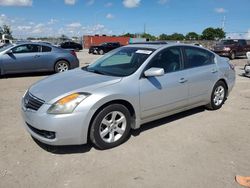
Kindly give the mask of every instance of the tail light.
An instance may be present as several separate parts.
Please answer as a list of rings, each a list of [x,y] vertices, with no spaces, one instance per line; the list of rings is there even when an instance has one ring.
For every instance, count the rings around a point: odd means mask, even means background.
[[[73,56],[77,57],[77,55],[75,51],[73,50],[70,51],[70,52]]]

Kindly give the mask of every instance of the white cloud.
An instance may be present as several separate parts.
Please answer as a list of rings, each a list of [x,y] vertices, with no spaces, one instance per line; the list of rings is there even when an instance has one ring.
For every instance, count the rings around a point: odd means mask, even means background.
[[[169,1],[167,0],[158,0],[158,3],[162,5],[167,3]]]
[[[74,5],[76,2],[76,0],[64,0],[65,4],[70,5]]]
[[[112,7],[113,5],[113,3],[109,2],[105,4],[105,7]]]
[[[52,25],[58,22],[58,20],[51,18],[47,23],[48,25]]]
[[[140,5],[140,1],[142,0],[123,0],[123,5],[127,8],[135,8],[139,6]]]
[[[32,0],[0,0],[0,6],[32,6]]]
[[[109,12],[106,16],[107,19],[113,19],[114,17],[115,16],[110,13]]]
[[[215,12],[218,13],[226,13],[228,11],[226,9],[222,8],[215,8]]]
[[[79,22],[76,22],[66,25],[67,27],[72,28],[77,28],[81,27],[81,24]]]
[[[250,39],[250,29],[249,29],[245,36],[246,39]]]

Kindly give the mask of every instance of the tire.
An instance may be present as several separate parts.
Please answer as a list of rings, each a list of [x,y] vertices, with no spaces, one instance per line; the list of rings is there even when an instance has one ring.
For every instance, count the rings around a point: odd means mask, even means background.
[[[222,81],[218,81],[215,85],[212,92],[210,100],[210,102],[206,107],[211,110],[216,110],[221,108],[224,103],[226,99],[227,93],[227,88],[224,82]]]
[[[234,60],[236,56],[235,52],[233,50],[230,54],[229,58],[232,60]]]
[[[66,72],[65,71],[69,70],[69,63],[68,62],[64,60],[62,60],[58,61],[55,65],[54,70],[56,73],[62,72]]]
[[[131,117],[130,113],[126,107],[122,105],[118,104],[112,104],[102,109],[95,117],[91,125],[90,132],[90,139],[93,144],[98,148],[104,150],[102,149],[107,149],[115,147],[125,142],[128,137],[130,131],[131,125]]]
[[[104,53],[104,51],[102,49],[97,52],[101,55],[105,54]]]

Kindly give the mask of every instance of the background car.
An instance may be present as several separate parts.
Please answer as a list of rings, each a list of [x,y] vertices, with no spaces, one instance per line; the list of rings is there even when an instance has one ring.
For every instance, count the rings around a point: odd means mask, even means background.
[[[74,51],[65,50],[54,46],[42,43],[37,43],[25,42],[27,43],[12,44],[6,45],[0,49],[0,75],[7,74],[17,73],[36,72],[48,71],[63,72],[74,68],[79,67],[79,61]]]
[[[73,49],[77,51],[82,50],[83,49],[81,44],[71,41],[66,41],[68,42],[64,42],[60,44],[60,47],[66,49]]]
[[[103,55],[103,54],[115,49],[121,47],[120,43],[118,42],[110,42],[106,43],[103,43],[97,46],[91,46],[89,49],[89,53],[96,54],[98,54]]]
[[[219,55],[222,56],[228,57],[233,60],[235,57],[240,56],[246,56],[246,54],[249,50],[250,52],[250,40],[240,39],[228,39],[226,40],[222,40],[217,44],[213,47],[213,51]]]
[[[130,45],[116,49],[100,58],[88,66],[49,77],[40,81],[29,88],[22,100],[22,112],[24,120],[27,129],[30,134],[41,142],[52,145],[68,145],[85,144],[89,139],[97,148],[105,149],[114,147],[124,142],[129,136],[130,129],[138,129],[142,124],[180,112],[196,107],[206,105],[208,109],[215,110],[221,108],[233,87],[235,83],[235,71],[228,58],[221,57],[206,49],[192,45],[177,44],[157,45]]]

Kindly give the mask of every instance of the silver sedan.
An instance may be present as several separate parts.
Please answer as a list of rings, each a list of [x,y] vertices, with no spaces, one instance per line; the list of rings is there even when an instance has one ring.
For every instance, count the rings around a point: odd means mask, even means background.
[[[177,44],[152,45],[146,44],[136,44],[119,48],[107,54],[90,65],[86,67],[80,68],[56,75],[51,76],[45,79],[40,81],[29,88],[22,99],[22,112],[26,128],[33,137],[44,143],[51,145],[65,145],[82,144],[87,143],[88,138],[98,148],[105,149],[114,147],[124,142],[128,136],[131,129],[138,129],[142,124],[199,106],[205,106],[212,110],[217,110],[222,106],[233,87],[235,82],[235,74],[234,67],[227,58],[223,58],[204,48],[191,45]]]
[[[0,48],[0,75],[18,73],[38,72],[47,71],[63,72],[74,68],[79,67],[79,61],[74,51],[65,50],[48,44],[42,43],[37,43],[25,42],[27,43],[13,44],[9,44],[4,46]]]

